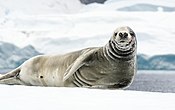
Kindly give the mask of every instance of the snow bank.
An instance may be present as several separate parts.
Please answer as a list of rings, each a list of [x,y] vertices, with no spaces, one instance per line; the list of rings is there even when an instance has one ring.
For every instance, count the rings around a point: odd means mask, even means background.
[[[30,44],[34,46],[38,50],[43,53],[49,54],[52,53],[59,53],[71,51],[87,47],[94,46],[101,46],[105,45],[115,29],[120,26],[127,25],[129,26],[136,32],[138,40],[138,53],[149,54],[147,55],[164,54],[168,54],[172,53],[175,54],[174,48],[172,45],[175,39],[174,34],[174,27],[175,23],[173,18],[175,18],[175,12],[128,12],[118,11],[119,8],[122,8],[136,4],[142,3],[143,4],[150,4],[163,6],[174,7],[173,3],[169,1],[159,0],[161,1],[154,1],[154,2],[150,0],[146,1],[135,0],[131,1],[126,0],[124,1],[113,0],[107,1],[104,5],[100,4],[91,4],[87,6],[82,5],[78,0],[67,0],[63,1],[51,0],[33,0],[26,2],[22,0],[10,0],[8,1],[0,2],[0,6],[2,9],[2,17],[0,17],[0,40],[3,41],[13,43],[19,47],[23,47]],[[83,43],[87,38],[89,39],[85,44],[74,47],[71,45],[75,44],[74,39],[82,40]],[[70,39],[67,44],[60,43],[61,39],[66,39]],[[16,1],[20,2],[18,5]],[[93,39],[93,42],[90,40]],[[99,43],[100,37],[101,39]]]
[[[79,11],[83,6],[79,0],[7,0],[5,1],[0,1],[0,8],[4,9],[1,14],[4,13],[7,15],[13,16],[28,15],[43,15],[47,14],[48,15],[52,14],[69,13],[75,13],[79,12]]]
[[[175,100],[175,94],[169,93],[144,92],[129,91],[119,90],[97,90],[93,89],[77,88],[64,88],[44,87],[40,87],[18,86],[14,86],[0,85],[0,108],[3,110],[66,110],[70,109],[77,110],[118,110],[152,110],[174,110],[175,106],[174,102]]]
[[[105,45],[115,29],[120,26],[127,25],[129,26],[136,32],[138,40],[138,53],[149,54],[147,55],[164,54],[168,54],[172,53],[175,54],[174,48],[172,45],[175,39],[174,34],[175,33],[174,28],[175,23],[174,20],[175,16],[174,12],[168,12],[158,11],[154,12],[150,11],[148,12],[136,11],[138,12],[119,11],[118,9],[124,8],[135,5],[139,4],[143,4],[159,6],[172,7],[174,10],[175,2],[171,0],[164,1],[164,0],[155,1],[149,0],[145,1],[135,0],[130,1],[128,0],[120,1],[122,0],[109,0],[104,3],[106,4],[98,4],[94,3],[86,6],[81,4],[78,0],[36,0],[25,1],[21,0],[9,0],[7,1],[0,2],[0,40],[3,41],[13,43],[19,47],[23,47],[30,44],[34,46],[38,50],[43,53],[49,54],[50,53],[57,53],[66,52],[83,48],[91,46],[100,46]],[[67,44],[60,44],[60,42],[63,38],[74,39],[80,39],[84,42],[84,38],[89,38],[88,45],[73,47],[74,41],[70,42]],[[91,44],[89,42],[91,38],[96,39]],[[99,42],[99,38],[102,38],[101,42]],[[65,48],[65,45],[69,47],[71,48]]]

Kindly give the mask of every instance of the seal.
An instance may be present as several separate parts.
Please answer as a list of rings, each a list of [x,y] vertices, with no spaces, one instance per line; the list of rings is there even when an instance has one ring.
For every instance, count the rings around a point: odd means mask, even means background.
[[[8,84],[12,85],[19,84],[17,85],[39,86],[65,87],[85,87],[90,88],[113,89],[123,89],[129,86],[132,82],[136,73],[137,68],[136,67],[136,57],[137,43],[136,36],[133,30],[130,27],[124,26],[116,29],[113,34],[109,41],[105,46],[101,47],[93,47],[80,50],[61,55],[42,55],[36,56],[26,61],[20,66],[10,72],[0,76],[0,84]]]

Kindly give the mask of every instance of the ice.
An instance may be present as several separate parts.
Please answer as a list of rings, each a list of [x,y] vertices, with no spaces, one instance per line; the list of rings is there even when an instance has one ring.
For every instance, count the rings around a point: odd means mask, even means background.
[[[49,109],[56,110],[60,109],[65,110],[71,109],[82,110],[90,110],[94,109],[105,110],[114,110],[119,109],[126,110],[130,109],[139,110],[163,110],[167,109],[170,110],[174,110],[175,106],[174,104],[175,98],[175,94],[169,93],[146,92],[131,91],[121,90],[98,90],[94,89],[76,88],[68,88],[40,87],[18,86],[10,86],[0,85],[0,97],[1,109],[8,110],[40,110],[38,109],[47,110]]]

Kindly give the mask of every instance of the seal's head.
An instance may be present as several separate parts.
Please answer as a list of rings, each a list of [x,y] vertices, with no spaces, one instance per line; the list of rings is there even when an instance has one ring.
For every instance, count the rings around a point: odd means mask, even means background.
[[[130,49],[133,44],[136,43],[136,36],[134,32],[130,27],[126,26],[122,27],[120,27],[115,30],[113,35],[112,40],[116,43],[119,50],[126,50]]]

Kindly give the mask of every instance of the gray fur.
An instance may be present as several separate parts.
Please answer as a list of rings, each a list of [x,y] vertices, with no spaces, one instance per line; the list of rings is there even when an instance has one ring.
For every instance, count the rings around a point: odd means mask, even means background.
[[[69,53],[62,55],[43,55],[34,57],[24,62],[21,66],[14,70],[4,75],[0,75],[0,84],[17,84],[21,85],[42,86],[66,87],[81,87],[96,88],[100,88],[104,89],[107,88],[111,89],[116,88],[116,89],[125,88],[129,86],[133,80],[134,76],[136,73],[136,39],[135,34],[131,28],[127,27],[121,27],[116,29],[113,35],[109,41],[106,45],[102,47],[98,47],[88,48],[81,50]]]

